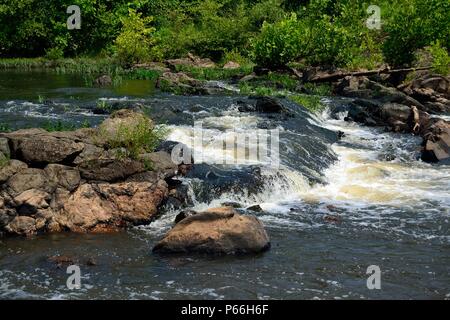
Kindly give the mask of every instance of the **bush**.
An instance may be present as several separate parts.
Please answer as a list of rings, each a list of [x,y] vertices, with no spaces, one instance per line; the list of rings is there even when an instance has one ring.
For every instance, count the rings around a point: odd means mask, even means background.
[[[387,62],[395,66],[399,66],[411,64],[414,60],[414,53],[419,49],[429,45],[436,40],[440,40],[443,46],[449,49],[450,29],[450,2],[438,0],[401,0],[392,5],[389,12],[393,12],[386,19],[384,30],[387,34],[387,38],[383,44],[383,52]]]
[[[450,57],[447,50],[441,46],[440,41],[437,41],[432,43],[432,45],[426,50],[431,54],[432,58],[432,70],[435,72],[444,76],[446,76],[450,74]]]
[[[253,41],[253,56],[257,64],[268,67],[274,68],[284,66],[289,62],[301,56],[301,44],[303,35],[300,24],[297,19],[297,14],[292,14],[289,18],[272,24],[265,22],[262,27],[260,35]]]
[[[161,141],[166,136],[167,132],[166,127],[154,127],[151,120],[143,116],[139,116],[134,120],[132,121],[132,125],[128,125],[125,123],[121,123],[113,130],[108,130],[100,126],[99,132],[100,140],[105,141],[108,148],[115,149],[123,148],[125,152],[124,156],[134,159],[137,159],[140,154],[148,152],[153,152]]]
[[[145,61],[149,59],[159,58],[159,54],[157,48],[155,48],[156,40],[154,36],[155,28],[149,26],[153,19],[152,17],[142,17],[142,14],[130,8],[128,16],[121,19],[123,25],[121,32],[118,36],[115,41],[116,56],[120,64],[126,66]]]

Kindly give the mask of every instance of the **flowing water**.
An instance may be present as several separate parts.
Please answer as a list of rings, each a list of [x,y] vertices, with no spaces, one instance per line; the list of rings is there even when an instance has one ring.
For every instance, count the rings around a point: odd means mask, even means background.
[[[65,121],[79,126],[86,121],[95,126],[104,119],[105,115],[96,115],[92,112],[100,103],[114,106],[137,105],[145,108],[158,123],[164,123],[171,129],[168,139],[188,144],[193,140],[194,121],[203,121],[203,135],[208,139],[203,151],[206,160],[220,162],[222,153],[215,142],[230,139],[230,128],[245,134],[260,129],[279,129],[281,162],[279,168],[272,168],[257,162],[245,165],[198,164],[182,181],[188,190],[193,209],[199,210],[229,202],[239,203],[243,208],[259,203],[264,212],[254,213],[264,222],[272,243],[271,250],[263,254],[249,257],[159,256],[151,254],[151,248],[172,226],[176,211],[166,206],[161,217],[149,225],[137,227],[117,234],[97,235],[58,234],[37,236],[31,239],[13,238],[0,238],[0,299],[28,298],[63,299],[83,298],[120,299],[352,299],[417,298],[450,299],[450,167],[426,164],[417,160],[419,140],[413,136],[387,133],[380,129],[363,127],[342,121],[346,112],[337,113],[332,110],[344,110],[348,100],[336,98],[324,101],[330,108],[321,115],[312,115],[300,106],[283,100],[292,115],[269,116],[255,113],[240,113],[236,107],[248,98],[235,96],[181,97],[152,92],[152,84],[144,81],[127,82],[115,89],[88,88],[80,77],[45,73],[22,73],[2,72],[0,76],[0,123],[14,128],[33,127],[51,119]],[[48,261],[48,257],[56,255],[76,257],[81,267],[82,289],[70,290],[66,288],[67,271]],[[366,270],[372,264],[381,268],[381,290],[368,290]],[[85,264],[88,259],[95,260],[96,265]],[[345,133],[343,139],[338,139],[338,131]],[[227,154],[228,160],[240,155]]]

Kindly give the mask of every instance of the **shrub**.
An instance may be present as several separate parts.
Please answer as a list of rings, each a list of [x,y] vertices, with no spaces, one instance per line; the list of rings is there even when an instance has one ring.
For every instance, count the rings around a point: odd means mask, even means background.
[[[115,42],[116,55],[119,63],[125,66],[129,66],[136,63],[142,62],[148,59],[155,58],[159,56],[157,48],[155,48],[156,40],[154,36],[155,28],[149,26],[153,19],[152,17],[142,17],[142,13],[137,13],[134,9],[129,9],[129,15],[121,19],[123,25],[121,32],[116,39]]]
[[[383,44],[383,52],[387,62],[396,66],[411,64],[414,59],[414,53],[419,49],[429,45],[436,40],[440,40],[443,46],[449,49],[450,29],[450,2],[438,0],[401,0],[392,5],[389,11],[391,13],[386,19],[384,30],[387,33],[387,37]]]
[[[447,50],[441,46],[439,39],[438,41],[433,42],[431,46],[427,48],[427,51],[431,54],[432,58],[432,67],[433,71],[437,73],[445,76],[449,75],[450,71],[450,57]]]
[[[272,24],[265,22],[262,27],[260,35],[253,41],[253,55],[256,63],[263,66],[275,68],[280,67],[297,58],[301,55],[301,38],[304,37],[299,23],[296,14],[292,14],[289,18]]]
[[[105,141],[107,146],[112,149],[121,148],[125,150],[124,156],[134,159],[138,159],[139,154],[147,152],[153,152],[160,142],[167,134],[167,129],[163,126],[155,128],[150,120],[143,116],[133,121],[132,127],[124,123],[119,124],[116,130],[111,131],[103,130],[100,126],[100,138]]]

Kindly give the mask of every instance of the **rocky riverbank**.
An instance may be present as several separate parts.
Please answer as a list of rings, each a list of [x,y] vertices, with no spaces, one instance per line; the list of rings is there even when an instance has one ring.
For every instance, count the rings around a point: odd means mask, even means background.
[[[148,223],[158,214],[158,209],[168,198],[171,191],[170,179],[178,174],[179,168],[172,162],[170,154],[164,151],[152,152],[139,151],[137,157],[129,156],[125,147],[114,147],[122,144],[118,140],[128,138],[120,135],[121,130],[138,126],[142,123],[151,128],[153,123],[142,114],[128,110],[122,110],[115,113],[97,128],[63,132],[48,132],[42,129],[26,129],[0,134],[0,155],[3,159],[0,171],[0,231],[5,234],[18,235],[32,235],[37,233],[69,231],[80,232],[108,232],[132,225]],[[127,133],[138,134],[131,129]],[[151,132],[140,132],[147,135]]]
[[[422,137],[421,160],[428,162],[450,162],[450,122],[440,118],[440,114],[450,114],[450,82],[449,78],[427,72],[420,72],[410,81],[394,86],[395,82],[387,77],[382,80],[379,76],[371,77],[363,77],[348,76],[332,84],[335,93],[342,96],[354,98],[349,107],[347,121],[354,121],[369,126],[383,126],[389,131],[413,134]],[[338,113],[341,110],[333,110]]]

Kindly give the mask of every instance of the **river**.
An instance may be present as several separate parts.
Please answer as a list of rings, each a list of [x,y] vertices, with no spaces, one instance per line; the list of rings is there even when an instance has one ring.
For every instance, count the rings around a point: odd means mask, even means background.
[[[412,136],[385,132],[379,128],[368,128],[344,121],[345,113],[332,112],[349,103],[346,99],[335,97],[322,100],[330,107],[320,115],[312,115],[304,108],[286,100],[281,100],[293,115],[289,117],[238,112],[238,106],[247,97],[229,96],[182,97],[155,92],[151,83],[137,80],[124,82],[114,89],[90,88],[80,76],[38,72],[4,72],[0,72],[0,123],[14,129],[37,126],[48,121],[59,120],[80,126],[87,121],[92,125],[100,123],[106,116],[92,113],[95,106],[107,104],[117,106],[137,104],[146,109],[156,122],[165,123],[170,130],[168,139],[188,143],[192,140],[194,121],[202,121],[205,134],[212,142],[204,147],[204,154],[211,160],[219,156],[213,140],[224,139],[231,128],[247,133],[259,129],[279,129],[281,162],[279,168],[271,168],[255,163],[248,165],[223,165],[199,164],[181,181],[189,191],[192,209],[199,210],[229,202],[239,203],[243,207],[259,204],[264,212],[255,213],[264,224],[271,239],[272,249],[264,254],[248,257],[160,256],[151,253],[151,248],[171,227],[178,211],[166,206],[160,218],[152,223],[115,234],[86,235],[68,234],[39,235],[30,239],[16,238],[0,238],[0,299],[424,299],[450,299],[450,166],[430,165],[417,160],[419,140]],[[72,256],[79,260],[82,276],[82,287],[78,291],[66,288],[67,272],[47,260],[54,255]],[[381,290],[367,289],[367,267],[377,265],[381,271]],[[88,259],[96,261],[94,266],[85,263]],[[342,139],[338,139],[338,131],[345,133]]]

